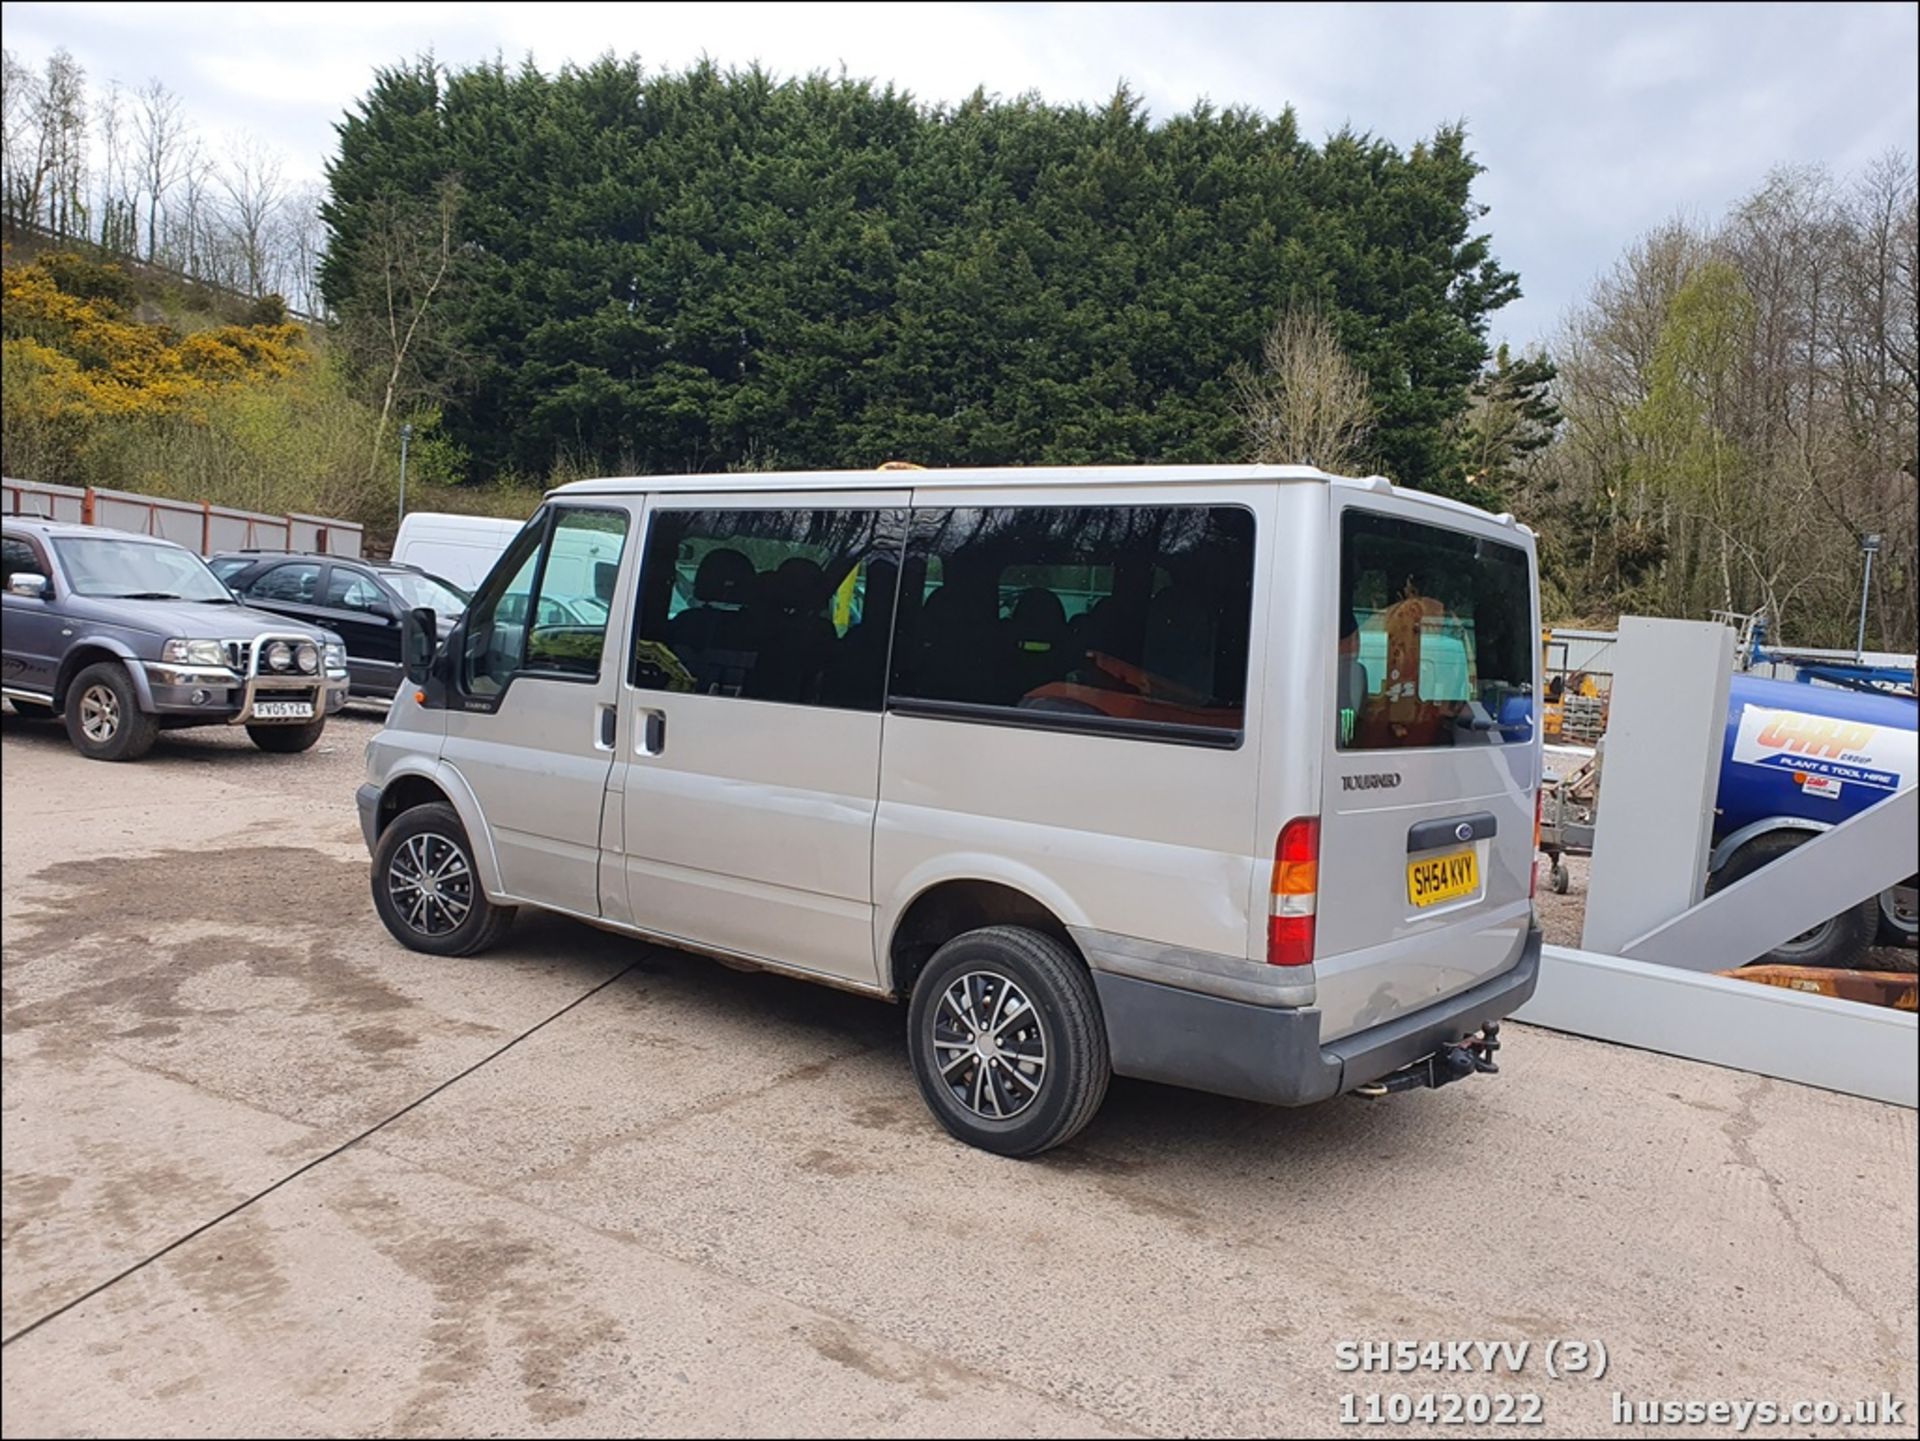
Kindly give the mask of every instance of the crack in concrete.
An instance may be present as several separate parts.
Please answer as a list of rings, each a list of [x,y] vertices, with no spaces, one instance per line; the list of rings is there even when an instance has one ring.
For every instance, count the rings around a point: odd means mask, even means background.
[[[1757,1157],[1752,1140],[1763,1127],[1754,1107],[1757,1100],[1775,1089],[1772,1079],[1757,1075],[1738,1094],[1738,1110],[1722,1120],[1721,1129],[1730,1144],[1734,1163],[1758,1177],[1773,1209],[1814,1268],[1873,1329],[1881,1363],[1888,1367],[1889,1379],[1897,1388],[1901,1381],[1897,1334],[1885,1321],[1832,1266],[1801,1225],[1800,1219],[1788,1201],[1782,1181]]]

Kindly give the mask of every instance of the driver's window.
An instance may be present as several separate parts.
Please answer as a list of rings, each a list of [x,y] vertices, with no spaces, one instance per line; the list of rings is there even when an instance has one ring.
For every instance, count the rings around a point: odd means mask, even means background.
[[[3,565],[0,569],[0,587],[9,582],[16,573],[46,574],[46,569],[39,561],[30,543],[14,537],[7,537],[0,544],[0,556],[3,560]]]
[[[598,675],[608,619],[611,578],[620,564],[628,523],[626,511],[568,508],[542,513],[516,538],[469,611],[462,674],[463,690],[472,695],[497,695],[519,671],[590,678]]]
[[[528,670],[592,677],[598,675],[609,613],[609,603],[626,536],[628,517],[624,511],[571,509],[558,510],[542,573],[526,659]]]
[[[525,644],[526,620],[537,575],[548,514],[543,510],[520,532],[495,567],[467,614],[465,647],[461,660],[461,687],[471,695],[497,695],[523,663]]]

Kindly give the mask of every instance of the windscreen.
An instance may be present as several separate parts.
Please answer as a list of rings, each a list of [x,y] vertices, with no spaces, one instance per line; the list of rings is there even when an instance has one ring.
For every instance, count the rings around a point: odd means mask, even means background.
[[[1532,583],[1528,555],[1522,548],[1485,537],[1366,510],[1350,509],[1342,517],[1338,629],[1337,736],[1341,749],[1360,750],[1506,743],[1529,740],[1532,733]]]
[[[77,594],[99,597],[232,602],[232,594],[199,557],[183,548],[141,540],[104,537],[64,537],[53,541],[70,586]]]

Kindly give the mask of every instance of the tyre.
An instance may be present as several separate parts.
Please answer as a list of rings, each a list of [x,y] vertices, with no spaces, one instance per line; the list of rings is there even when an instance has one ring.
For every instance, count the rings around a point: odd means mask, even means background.
[[[1009,1157],[1031,1157],[1069,1140],[1092,1119],[1103,1099],[1111,1076],[1108,1043],[1091,977],[1082,962],[1062,942],[1028,929],[1000,925],[966,932],[941,946],[915,984],[908,1011],[910,1057],[922,1095],[933,1114],[953,1136],[973,1146]]]
[[[1878,942],[1879,946],[1912,949],[1920,942],[1920,895],[1914,877],[1905,882],[1882,891],[1878,899],[1879,911]],[[1912,970],[1914,966],[1910,960],[1898,968]]]
[[[371,885],[376,910],[392,935],[411,949],[442,956],[471,956],[496,944],[509,930],[515,910],[490,903],[478,883],[471,844],[455,810],[442,802],[408,809],[393,820],[381,835],[374,852]]]
[[[1857,965],[1874,941],[1880,921],[1879,898],[1869,896],[1754,960],[1753,964],[1769,963],[1821,967],[1849,967]],[[1803,831],[1778,831],[1754,838],[1741,847],[1709,881],[1708,894],[1724,889],[1810,839],[1814,833]]]
[[[51,705],[33,701],[10,699],[9,703],[20,720],[39,723],[51,721],[56,718],[56,713]]]
[[[73,745],[86,758],[107,761],[132,761],[150,752],[159,731],[156,719],[139,708],[138,697],[126,667],[116,660],[89,665],[74,678],[66,693],[64,712],[66,730]]]
[[[1550,871],[1550,887],[1553,893],[1560,895],[1564,895],[1568,893],[1570,886],[1570,874],[1567,867],[1556,859]]]
[[[299,753],[307,750],[320,740],[327,719],[323,716],[301,725],[270,724],[247,725],[246,729],[253,743],[261,750],[272,753]]]

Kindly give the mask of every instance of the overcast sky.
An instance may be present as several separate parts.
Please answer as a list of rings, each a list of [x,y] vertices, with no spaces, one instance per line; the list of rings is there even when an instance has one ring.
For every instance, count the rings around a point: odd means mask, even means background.
[[[896,83],[924,100],[956,101],[980,85],[1007,96],[1034,89],[1053,101],[1101,101],[1123,77],[1161,118],[1203,99],[1275,112],[1291,103],[1313,140],[1347,123],[1407,146],[1448,120],[1464,119],[1485,173],[1477,188],[1499,259],[1519,272],[1526,297],[1494,317],[1495,339],[1539,340],[1636,235],[1676,213],[1715,217],[1780,164],[1821,163],[1844,175],[1891,148],[1915,149],[1920,13],[1913,4],[1448,5],[709,4],[281,4],[3,4],[5,45],[31,66],[65,45],[96,83],[164,80],[210,137],[250,131],[286,152],[288,175],[316,177],[333,141],[331,123],[365,88],[374,67],[429,49],[448,64],[531,55],[544,70],[611,51],[636,54],[651,68],[681,68],[704,54],[731,66],[758,61],[783,76],[823,68]]]

